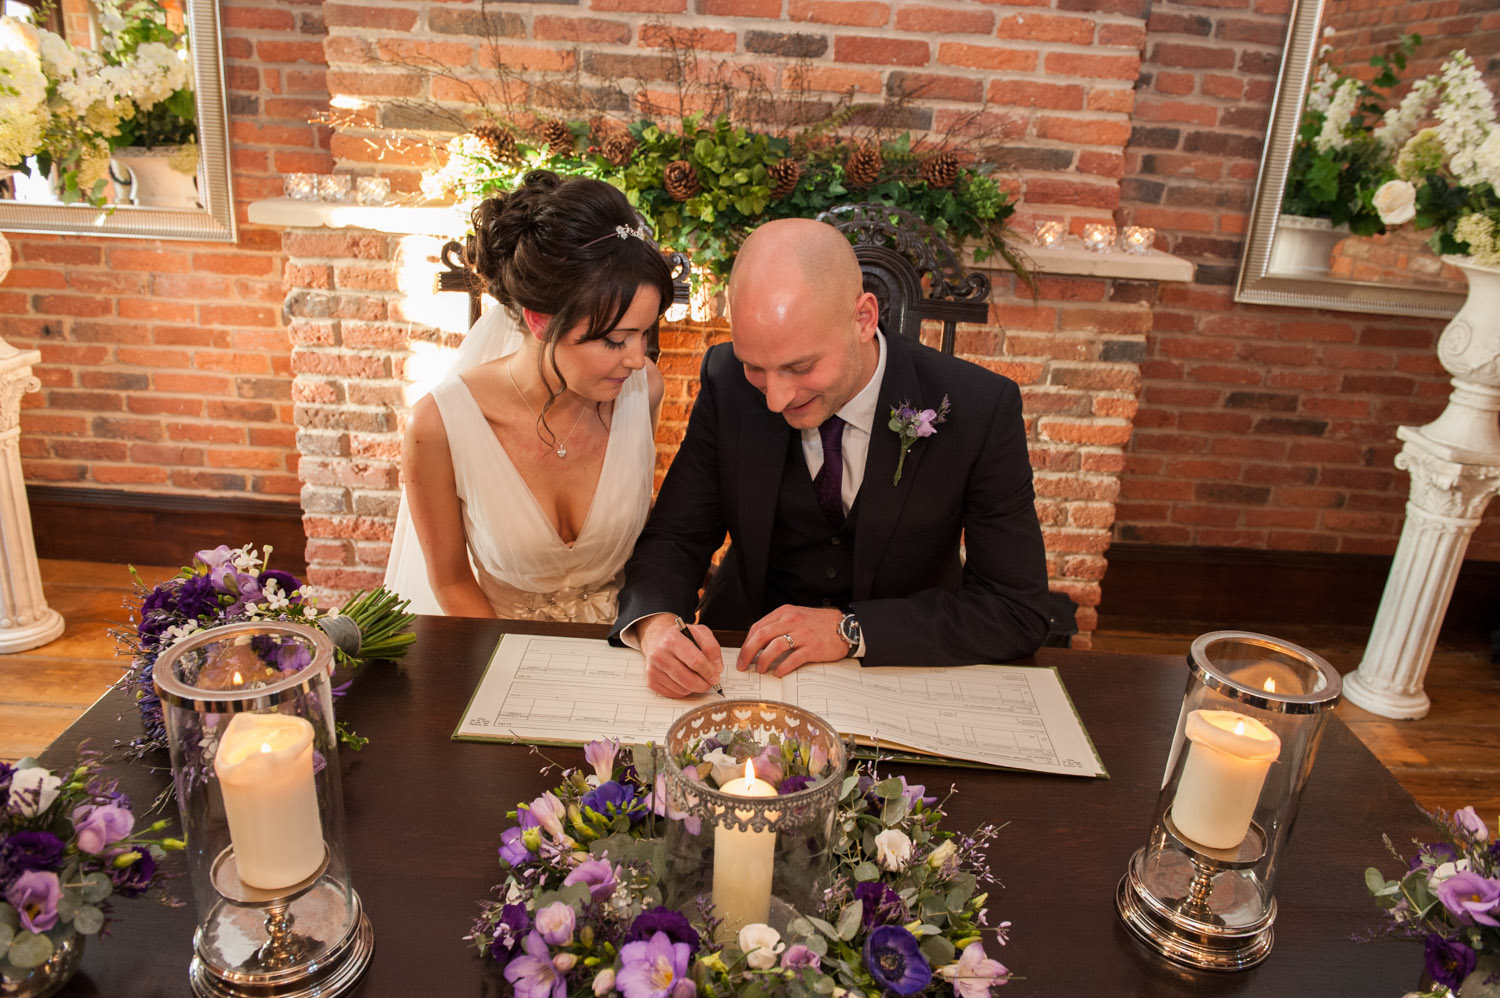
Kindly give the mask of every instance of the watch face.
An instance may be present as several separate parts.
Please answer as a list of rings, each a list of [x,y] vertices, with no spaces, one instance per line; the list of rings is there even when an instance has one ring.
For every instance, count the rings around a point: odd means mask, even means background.
[[[844,617],[840,623],[839,629],[841,637],[852,647],[857,647],[861,638],[861,629],[858,621],[852,613]]]

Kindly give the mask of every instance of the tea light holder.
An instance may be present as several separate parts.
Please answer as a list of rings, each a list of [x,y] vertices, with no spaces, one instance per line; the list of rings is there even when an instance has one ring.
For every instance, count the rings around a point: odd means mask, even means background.
[[[284,176],[284,189],[287,197],[299,200],[317,200],[319,196],[319,179],[317,174],[309,173],[289,173]]]
[[[1035,239],[1037,246],[1044,248],[1053,248],[1061,245],[1066,234],[1066,227],[1063,221],[1044,221],[1039,223],[1036,228]]]
[[[762,921],[783,932],[797,915],[815,912],[830,868],[835,816],[848,761],[846,749],[835,728],[816,715],[794,706],[772,701],[738,700],[701,706],[681,716],[668,731],[661,769],[665,774],[667,805],[665,903],[682,911],[712,902],[720,941],[732,940],[744,925]],[[784,742],[794,738],[807,753],[814,782],[804,789],[778,796],[776,786],[761,778],[731,780],[718,790],[696,779],[696,770],[681,764],[698,753],[706,738],[730,731],[747,731],[763,746],[774,733]],[[756,777],[772,775],[756,769]]]
[[[1188,660],[1190,673],[1147,844],[1133,855],[1116,892],[1117,911],[1128,928],[1146,944],[1174,962],[1201,969],[1231,971],[1252,967],[1266,958],[1273,944],[1276,876],[1328,714],[1340,699],[1341,681],[1337,672],[1316,653],[1273,637],[1241,631],[1215,631],[1194,639]]]
[[[1137,255],[1144,255],[1148,253],[1154,244],[1156,230],[1152,227],[1138,226],[1126,226],[1123,230],[1121,236],[1121,244],[1125,252]]]
[[[1082,240],[1085,248],[1097,252],[1109,252],[1113,247],[1116,237],[1116,229],[1114,225],[1103,223],[1089,223],[1084,226]]]
[[[334,648],[329,638],[312,627],[284,622],[247,622],[210,629],[183,639],[161,654],[153,669],[154,684],[162,704],[198,922],[188,978],[199,998],[337,995],[356,985],[373,952],[373,930],[349,877],[331,685]]]
[[[389,196],[391,188],[390,180],[384,177],[368,176],[360,176],[355,179],[355,192],[357,202],[362,205],[377,205],[384,204]]]
[[[347,202],[351,200],[353,188],[353,177],[349,174],[328,174],[318,176],[318,196],[320,200],[327,202]]]

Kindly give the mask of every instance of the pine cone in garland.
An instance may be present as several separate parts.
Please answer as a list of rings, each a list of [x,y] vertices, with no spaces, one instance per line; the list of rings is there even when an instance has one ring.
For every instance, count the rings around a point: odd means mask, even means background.
[[[883,160],[878,150],[863,146],[856,149],[850,156],[845,167],[845,177],[852,188],[865,188],[875,184],[883,168]]]
[[[629,135],[621,134],[614,134],[605,139],[601,148],[602,155],[612,166],[623,167],[627,165],[635,148],[635,142]]]
[[[800,179],[801,171],[800,165],[793,159],[782,159],[768,167],[767,171],[773,183],[771,194],[772,199],[780,199],[792,193],[795,189]]]
[[[493,124],[484,124],[473,128],[473,134],[484,144],[492,159],[501,163],[513,160],[517,153],[515,138],[511,132]]]
[[[921,175],[932,187],[947,188],[953,184],[959,174],[959,163],[956,154],[950,151],[943,151],[923,161],[920,168]]]
[[[565,122],[557,119],[547,119],[538,126],[537,136],[540,142],[548,147],[550,153],[554,155],[562,155],[572,152],[574,148],[574,135]]]
[[[695,171],[691,164],[683,159],[671,163],[664,169],[663,180],[665,189],[672,198],[678,201],[686,201],[700,191],[700,184]]]

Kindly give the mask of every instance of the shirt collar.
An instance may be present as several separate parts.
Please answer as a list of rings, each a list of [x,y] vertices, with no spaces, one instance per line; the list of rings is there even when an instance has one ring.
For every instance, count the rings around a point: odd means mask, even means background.
[[[836,414],[848,424],[868,434],[872,434],[877,410],[880,387],[885,373],[888,352],[883,334],[877,330],[876,341],[879,352],[877,365],[870,379],[865,386],[842,407]]]

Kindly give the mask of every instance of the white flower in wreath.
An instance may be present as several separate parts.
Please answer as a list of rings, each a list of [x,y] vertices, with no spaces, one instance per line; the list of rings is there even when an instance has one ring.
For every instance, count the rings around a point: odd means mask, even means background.
[[[768,969],[777,965],[779,953],[786,947],[777,930],[763,923],[751,923],[741,928],[738,938],[740,948],[746,953],[746,964],[755,969]]]
[[[62,779],[42,767],[29,767],[16,770],[12,775],[8,801],[8,810],[22,817],[34,817],[43,812],[58,798]]]
[[[744,775],[744,764],[736,759],[721,748],[717,748],[704,755],[703,760],[711,764],[712,768],[712,774],[717,785],[722,788],[729,782]]]
[[[1416,191],[1414,185],[1407,181],[1398,179],[1386,182],[1376,192],[1372,200],[1382,222],[1387,225],[1398,225],[1412,220],[1416,213],[1415,205]]]
[[[898,872],[905,869],[910,860],[912,849],[912,842],[906,834],[897,829],[887,829],[876,836],[874,841],[880,866],[889,872]]]

